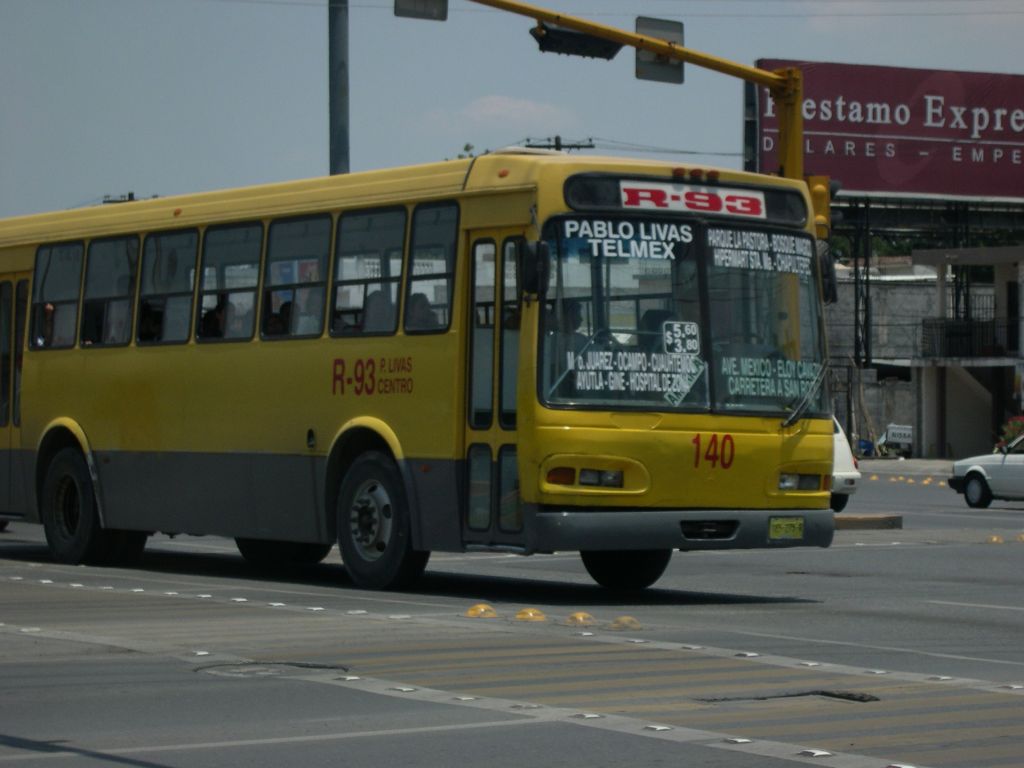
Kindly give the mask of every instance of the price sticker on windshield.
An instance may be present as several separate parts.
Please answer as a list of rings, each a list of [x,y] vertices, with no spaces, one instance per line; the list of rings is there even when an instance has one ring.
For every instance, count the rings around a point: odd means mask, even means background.
[[[689,322],[668,321],[663,324],[663,340],[665,352],[671,354],[679,354],[696,355],[700,353],[700,344],[699,327],[697,323]]]

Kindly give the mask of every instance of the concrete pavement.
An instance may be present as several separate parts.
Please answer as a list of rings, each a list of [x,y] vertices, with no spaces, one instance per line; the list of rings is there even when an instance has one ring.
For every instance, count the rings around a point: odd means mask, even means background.
[[[945,479],[952,475],[953,460],[948,459],[890,458],[863,458],[858,460],[860,470],[863,475],[868,474],[925,475]]]

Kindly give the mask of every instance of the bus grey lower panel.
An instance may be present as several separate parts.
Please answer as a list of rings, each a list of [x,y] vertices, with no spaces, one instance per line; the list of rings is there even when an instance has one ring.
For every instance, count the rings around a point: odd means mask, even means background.
[[[647,549],[667,549],[690,550],[776,548],[799,546],[828,547],[835,531],[832,510],[639,510],[591,510],[541,508],[533,512],[531,544],[534,551],[555,551]],[[794,536],[791,525],[783,526],[784,536],[772,539],[770,519],[789,521],[801,520],[802,535]]]
[[[173,533],[200,534],[324,543],[332,540],[324,518],[322,493],[325,461],[322,457],[265,454],[156,452],[97,452],[95,457],[100,483],[99,494],[107,527]]]

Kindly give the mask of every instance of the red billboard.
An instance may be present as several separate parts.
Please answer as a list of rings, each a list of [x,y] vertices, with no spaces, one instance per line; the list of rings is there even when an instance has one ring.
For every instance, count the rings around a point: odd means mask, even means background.
[[[843,190],[908,195],[919,194],[1024,199],[1024,76],[766,59],[757,62],[757,67],[772,70],[793,66],[801,68],[804,79],[803,123],[806,175],[826,175],[841,181]],[[747,115],[757,117],[753,132],[748,132],[748,158],[753,158],[753,169],[771,173],[777,170],[778,111],[766,88],[749,87]]]

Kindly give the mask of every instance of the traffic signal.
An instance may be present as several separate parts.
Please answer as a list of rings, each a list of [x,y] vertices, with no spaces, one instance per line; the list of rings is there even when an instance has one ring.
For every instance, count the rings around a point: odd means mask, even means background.
[[[811,198],[812,214],[817,238],[823,240],[828,239],[831,227],[831,205],[832,183],[828,176],[807,176],[806,180]]]
[[[537,42],[541,51],[592,58],[611,59],[621,50],[622,44],[603,38],[577,31],[539,22],[530,32]]]

